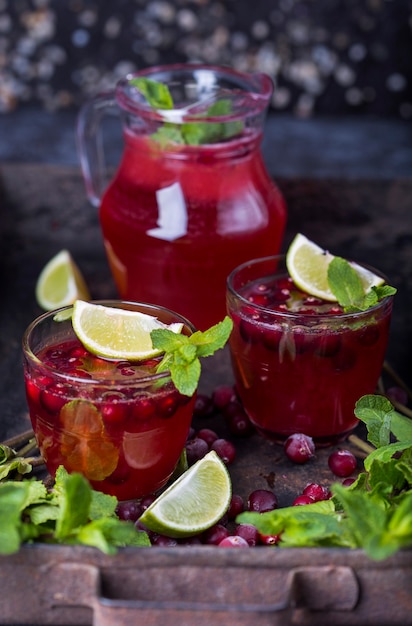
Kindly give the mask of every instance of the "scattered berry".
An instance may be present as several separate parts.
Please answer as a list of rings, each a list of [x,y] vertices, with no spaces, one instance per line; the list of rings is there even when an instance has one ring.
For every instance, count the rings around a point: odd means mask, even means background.
[[[250,547],[248,543],[243,537],[235,535],[230,535],[222,540],[218,545],[218,547],[224,547],[243,548]]]
[[[338,450],[333,452],[332,452],[328,459],[328,464],[331,471],[336,475],[340,477],[347,477],[351,475],[357,466],[357,462],[355,456],[348,450]]]
[[[211,446],[211,450],[214,450],[221,459],[227,465],[231,464],[234,460],[236,455],[236,450],[234,445],[229,441],[222,438],[218,438]]]
[[[259,489],[252,492],[249,496],[247,505],[247,509],[250,511],[262,513],[268,511],[276,509],[278,505],[278,501],[276,495],[271,491],[263,489]]]
[[[284,444],[284,449],[288,458],[295,463],[300,464],[305,463],[315,456],[315,445],[311,437],[302,433],[295,433],[287,438]]]
[[[292,504],[292,506],[297,506],[310,504],[316,501],[313,498],[308,495],[303,494],[296,497]]]
[[[306,495],[310,497],[315,501],[320,501],[329,499],[331,496],[329,489],[319,484],[315,483],[309,483],[305,488],[302,493],[302,495]]]
[[[212,430],[207,428],[202,428],[204,429],[200,429],[197,433],[197,437],[202,439],[208,444],[209,448],[210,448],[213,443],[219,438],[215,431]]]
[[[232,401],[236,399],[236,394],[232,386],[224,385],[220,385],[214,389],[212,396],[213,403],[218,410],[222,410]]]
[[[227,519],[232,520],[236,519],[237,515],[238,515],[244,511],[244,502],[241,496],[237,494],[233,494],[231,500],[229,508],[227,513],[229,518]]]
[[[187,462],[189,466],[193,465],[197,461],[204,457],[207,453],[209,451],[209,447],[205,440],[195,436],[193,439],[187,441],[185,447],[186,448]]]
[[[259,540],[259,533],[257,529],[254,525],[250,524],[239,524],[236,529],[235,535],[241,537],[246,540],[249,545],[253,547],[256,546]]]

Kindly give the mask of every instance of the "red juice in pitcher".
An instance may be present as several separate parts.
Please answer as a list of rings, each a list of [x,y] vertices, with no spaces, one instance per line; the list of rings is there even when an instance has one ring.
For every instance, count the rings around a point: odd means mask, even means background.
[[[103,197],[100,212],[101,225],[108,259],[121,297],[162,304],[189,317],[198,328],[205,329],[223,318],[225,311],[224,291],[227,276],[236,265],[253,256],[272,253],[280,248],[285,219],[283,202],[279,192],[267,176],[255,137],[230,141],[230,146],[221,145],[198,148],[185,147],[172,151],[161,150],[150,138],[126,134],[124,155],[115,179]],[[162,223],[159,213],[163,200],[165,216]],[[174,214],[168,223],[168,209]]]
[[[228,291],[228,309],[235,325],[230,340],[230,348],[238,393],[246,411],[259,432],[270,439],[281,442],[294,433],[304,433],[314,438],[317,445],[328,445],[344,439],[359,423],[354,414],[355,404],[362,395],[374,393],[381,371],[387,344],[393,298],[388,297],[364,312],[346,313],[335,303],[327,302],[305,294],[295,286],[285,270],[281,270],[273,261],[271,277],[262,271],[262,275],[249,280],[254,272],[252,263],[248,268],[250,276]]]

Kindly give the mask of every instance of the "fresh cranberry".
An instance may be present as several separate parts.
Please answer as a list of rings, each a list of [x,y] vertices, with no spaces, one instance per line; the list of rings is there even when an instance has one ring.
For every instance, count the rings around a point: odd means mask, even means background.
[[[329,489],[317,483],[309,483],[304,489],[302,495],[306,495],[310,497],[315,501],[320,501],[329,499],[331,495]]]
[[[136,398],[136,401],[132,409],[132,418],[137,421],[145,421],[153,417],[156,411],[155,403],[152,397],[148,396],[140,396]]]
[[[269,350],[274,352],[278,352],[280,345],[281,340],[283,336],[284,332],[280,324],[271,324],[270,327],[265,327],[263,333],[262,341],[265,348]]]
[[[178,544],[178,540],[164,535],[158,535],[153,538],[152,542],[151,542],[153,546],[170,547],[176,547]]]
[[[123,394],[114,394],[106,394],[104,398],[104,404],[100,408],[101,413],[105,422],[112,424],[123,422],[126,420],[128,407],[125,403],[121,401],[125,399]]]
[[[40,399],[43,406],[49,413],[58,413],[63,406],[68,400],[68,396],[73,395],[73,389],[71,386],[64,383],[53,383],[40,393]]]
[[[212,399],[215,406],[219,411],[227,407],[228,404],[236,399],[236,394],[233,387],[228,385],[218,385],[214,390],[212,395]]]
[[[292,505],[293,506],[305,505],[310,504],[314,502],[314,499],[308,495],[303,495],[303,494],[296,497],[293,502]]]
[[[210,415],[213,411],[213,403],[211,397],[204,394],[198,393],[195,399],[194,407],[193,412],[194,416],[203,417]]]
[[[176,411],[178,407],[179,403],[179,397],[177,391],[165,395],[159,400],[157,400],[157,407],[156,411],[161,417],[166,418],[170,418]]]
[[[227,426],[231,434],[237,437],[245,437],[251,435],[254,431],[253,426],[248,416],[240,403],[236,401],[231,403],[232,407],[233,407],[231,411],[225,412],[225,417]]]
[[[205,440],[198,437],[194,437],[193,439],[187,441],[185,445],[187,460],[189,466],[193,465],[197,461],[204,457],[207,453],[209,451],[209,447]]]
[[[218,545],[218,547],[242,548],[245,548],[250,547],[249,544],[243,537],[235,535],[230,535],[222,540]]]
[[[227,513],[229,520],[235,520],[238,515],[244,511],[244,502],[241,496],[237,494],[233,494],[231,498],[230,505]]]
[[[271,491],[263,489],[257,489],[249,494],[247,505],[247,509],[250,511],[262,513],[268,511],[276,509],[278,505],[278,500],[275,494]]]
[[[234,445],[229,441],[223,438],[220,438],[213,442],[210,450],[214,450],[223,462],[227,465],[231,464],[234,460],[236,456],[236,450]]]
[[[211,545],[218,545],[224,539],[229,536],[229,531],[224,525],[220,524],[216,524],[208,529],[203,533],[202,540],[204,544]]]
[[[350,476],[356,468],[357,462],[355,456],[348,450],[336,450],[330,454],[328,460],[328,464],[331,471],[337,476],[342,477],[346,477]]]
[[[263,545],[276,545],[279,543],[280,539],[280,535],[276,534],[277,535],[265,535],[261,533],[259,533],[259,542]]]
[[[302,433],[296,433],[289,436],[284,443],[284,449],[288,458],[295,463],[300,464],[305,463],[315,456],[315,445],[311,437]]]
[[[356,479],[352,477],[347,477],[349,478],[345,478],[342,482],[342,485],[345,486],[349,486],[356,482]]]
[[[250,524],[239,524],[236,528],[235,535],[241,537],[246,540],[249,545],[253,547],[257,545],[259,538],[259,533],[257,529],[254,525]]]
[[[240,323],[239,331],[243,341],[250,344],[254,344],[259,342],[262,336],[262,331],[260,325],[258,324],[259,316],[255,316],[256,319],[242,319]]]
[[[180,538],[178,541],[179,545],[182,545],[190,547],[191,546],[197,546],[202,544],[201,538],[198,536],[192,536],[190,537]]]
[[[207,428],[202,428],[204,429],[200,429],[197,433],[197,437],[204,440],[208,445],[209,449],[211,446],[219,437],[216,432],[212,430]]]
[[[116,513],[121,520],[131,521],[136,522],[142,514],[142,508],[140,503],[133,501],[129,501],[125,502],[122,502],[117,505],[116,509]]]

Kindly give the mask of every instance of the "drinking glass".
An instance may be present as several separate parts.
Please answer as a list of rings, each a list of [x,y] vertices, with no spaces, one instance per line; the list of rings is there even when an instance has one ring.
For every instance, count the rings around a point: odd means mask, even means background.
[[[92,354],[79,342],[73,330],[71,319],[57,321],[68,308],[43,314],[32,322],[24,333],[23,344],[25,387],[31,421],[41,454],[52,476],[61,464],[70,472],[78,471],[84,475],[95,489],[115,496],[121,501],[139,498],[154,492],[163,486],[171,476],[183,450],[191,423],[194,399],[179,393],[171,380],[169,372],[156,373],[155,369],[160,357],[142,362],[103,359]],[[185,318],[163,307],[118,301],[107,301],[100,304],[153,315],[166,324],[174,322],[184,323],[182,333],[190,335],[195,329]]]
[[[247,413],[258,431],[271,440],[281,442],[294,433],[304,433],[312,437],[317,445],[329,445],[343,440],[356,426],[358,421],[354,414],[355,403],[362,395],[375,392],[380,375],[388,340],[393,297],[387,297],[365,312],[345,313],[337,304],[310,297],[294,287],[287,271],[284,256],[272,256],[249,261],[239,266],[229,275],[227,283],[227,309],[235,325],[229,343],[237,390]]]

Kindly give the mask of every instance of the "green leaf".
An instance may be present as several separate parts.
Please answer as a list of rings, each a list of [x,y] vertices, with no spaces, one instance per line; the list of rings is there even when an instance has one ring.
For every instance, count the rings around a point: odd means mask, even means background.
[[[59,493],[60,507],[60,514],[57,520],[55,533],[58,540],[63,541],[79,528],[88,522],[91,502],[91,488],[87,480],[79,473],[68,474],[68,475],[61,480]]]
[[[355,415],[366,424],[368,431],[368,440],[376,447],[386,445],[390,442],[389,431],[397,438],[399,442],[405,442],[412,445],[412,420],[396,411],[390,401],[384,396],[370,394],[361,397],[357,402],[355,406]]]
[[[227,341],[233,327],[233,323],[227,315],[222,321],[203,332],[197,331],[190,336],[175,333],[167,329],[156,329],[151,332],[152,346],[165,354],[157,368],[157,372],[170,371],[172,380],[179,392],[185,395],[192,396],[197,387],[201,372],[200,358],[210,356],[223,347]]]
[[[173,109],[173,101],[168,86],[160,82],[144,77],[130,79],[129,83],[134,86],[144,95],[150,106],[157,109]]]
[[[23,482],[16,483],[10,482],[0,484],[0,554],[11,554],[19,549],[21,542],[21,535],[20,531],[21,523],[21,514],[29,498],[29,483]]]
[[[355,269],[346,260],[339,257],[334,257],[328,267],[328,280],[329,286],[332,292],[341,306],[345,308],[350,307],[358,308],[362,304],[365,294],[361,279]]]

